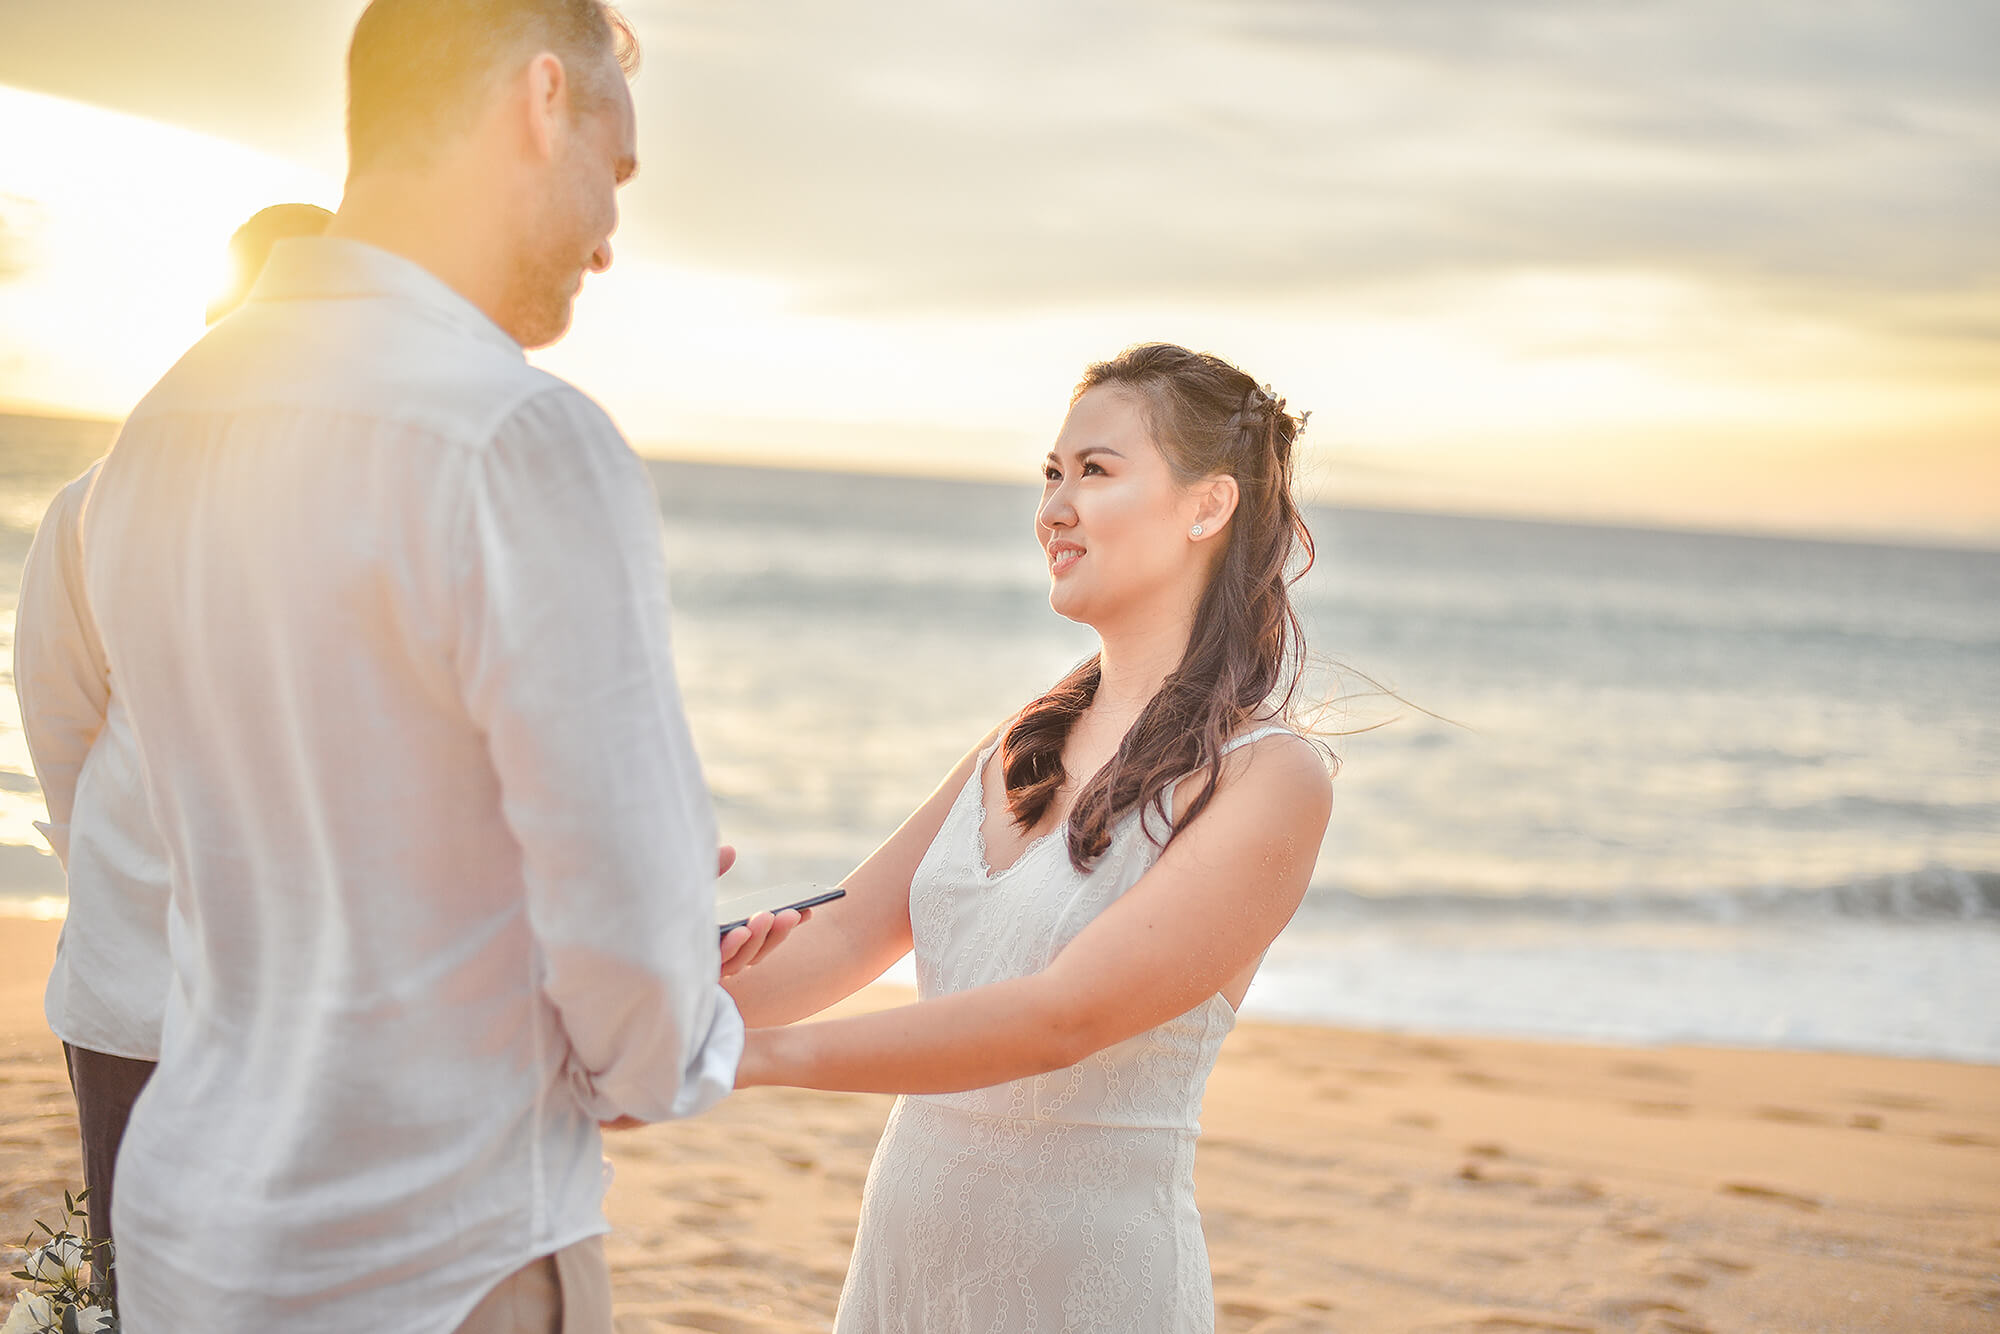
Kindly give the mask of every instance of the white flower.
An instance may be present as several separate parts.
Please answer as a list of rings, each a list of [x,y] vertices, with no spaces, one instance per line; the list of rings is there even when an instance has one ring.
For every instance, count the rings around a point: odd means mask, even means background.
[[[80,1273],[84,1258],[81,1244],[76,1238],[66,1234],[55,1238],[31,1254],[25,1267],[38,1281],[53,1284],[75,1279]]]
[[[32,1293],[22,1293],[17,1299],[4,1324],[0,1324],[0,1334],[41,1334],[54,1324],[56,1317],[53,1305],[48,1298]]]
[[[79,1334],[105,1334],[113,1328],[113,1319],[110,1311],[103,1307],[89,1306],[74,1308],[73,1315],[75,1327]]]

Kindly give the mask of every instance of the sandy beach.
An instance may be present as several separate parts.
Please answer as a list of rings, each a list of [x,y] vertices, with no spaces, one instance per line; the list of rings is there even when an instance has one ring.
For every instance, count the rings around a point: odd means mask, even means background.
[[[1222,1331],[1293,1334],[1309,1331],[1906,1331],[1942,1334],[2000,1329],[2000,1067],[1831,1054],[1672,1047],[1631,1048],[1422,1036],[1247,1023],[1231,1037],[1209,1088],[1197,1174]],[[620,1334],[745,1334],[826,1329],[837,1297],[869,1157],[890,1098],[757,1089],[696,1120],[613,1136],[610,1245]],[[0,1235],[12,1240],[59,1211],[61,1190],[81,1186],[73,1113],[59,1046],[43,1026],[39,999],[59,924],[0,918]],[[902,993],[880,988],[862,1003],[893,1003]]]

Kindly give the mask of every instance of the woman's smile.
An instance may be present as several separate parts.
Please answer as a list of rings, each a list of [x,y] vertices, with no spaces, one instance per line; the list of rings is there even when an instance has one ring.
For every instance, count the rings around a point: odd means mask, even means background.
[[[1085,548],[1075,542],[1064,539],[1054,539],[1046,547],[1052,577],[1059,577],[1071,569],[1085,553]]]

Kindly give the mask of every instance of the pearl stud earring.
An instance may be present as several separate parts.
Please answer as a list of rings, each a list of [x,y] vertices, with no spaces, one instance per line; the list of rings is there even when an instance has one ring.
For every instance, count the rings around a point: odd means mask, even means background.
[[[1190,536],[1194,538],[1198,538],[1202,536],[1204,529],[1200,523],[1195,523],[1190,530]]]

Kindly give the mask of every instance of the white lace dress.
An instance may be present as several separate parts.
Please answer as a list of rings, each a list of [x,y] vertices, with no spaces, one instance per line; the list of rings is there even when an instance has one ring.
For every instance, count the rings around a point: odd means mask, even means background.
[[[1210,1273],[1191,1174],[1204,1084],[1236,1014],[1219,993],[1186,1013],[1062,1071],[959,1094],[901,1096],[894,1107],[867,1177],[855,1246],[834,1326],[840,1334],[1208,1333],[1215,1327]],[[1114,826],[1109,848],[1086,875],[1072,868],[1061,828],[1029,845],[1008,869],[990,872],[981,831],[986,748],[911,883],[910,909],[920,998],[927,999],[1036,972],[1151,866],[1158,852],[1131,812]],[[1272,726],[1237,737],[1232,748],[1286,729]]]

